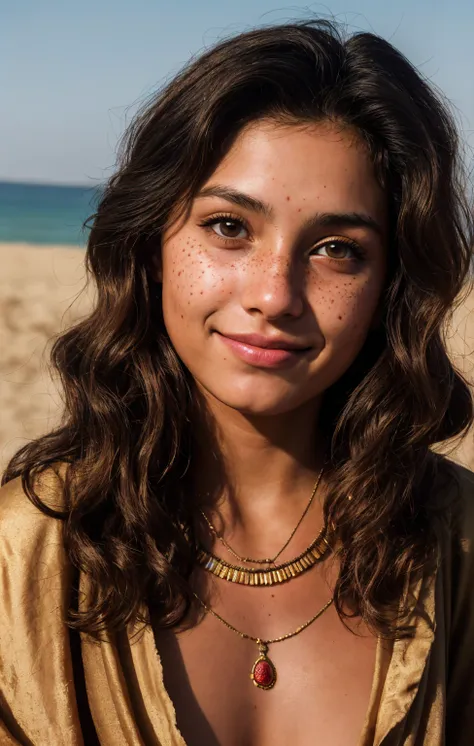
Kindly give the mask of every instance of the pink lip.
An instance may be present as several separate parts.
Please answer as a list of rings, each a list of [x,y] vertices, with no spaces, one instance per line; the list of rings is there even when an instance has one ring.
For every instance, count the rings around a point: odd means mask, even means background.
[[[291,341],[266,338],[259,335],[234,335],[231,337],[218,333],[221,340],[229,347],[243,360],[248,363],[257,367],[277,368],[292,364],[301,358],[310,348],[304,348]]]

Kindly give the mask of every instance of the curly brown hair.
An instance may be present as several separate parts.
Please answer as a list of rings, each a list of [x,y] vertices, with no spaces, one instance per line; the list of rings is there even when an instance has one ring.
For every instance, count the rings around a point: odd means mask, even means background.
[[[370,32],[347,36],[333,23],[317,20],[259,28],[224,40],[186,66],[137,116],[125,137],[118,169],[108,183],[93,217],[86,257],[87,272],[97,286],[97,301],[90,315],[56,338],[51,360],[64,388],[64,414],[59,428],[23,447],[11,458],[2,483],[21,475],[28,496],[44,513],[64,521],[64,542],[72,564],[90,576],[90,608],[67,619],[68,626],[95,634],[105,627],[120,629],[131,620],[147,622],[138,609],[144,600],[164,627],[182,622],[193,600],[188,580],[195,563],[189,478],[193,452],[193,388],[190,375],[174,350],[163,323],[159,285],[152,279],[150,259],[172,214],[184,212],[246,125],[264,117],[292,122],[337,121],[355,129],[366,142],[389,203],[390,235],[388,280],[383,295],[383,322],[370,335],[352,367],[325,394],[320,421],[330,443],[329,492],[324,508],[326,520],[334,522],[342,547],[340,572],[334,599],[340,616],[359,615],[378,633],[392,634],[405,613],[398,603],[407,579],[434,569],[438,560],[439,532],[447,514],[434,488],[442,475],[449,476],[449,461],[432,453],[431,446],[463,433],[474,419],[469,387],[448,359],[443,334],[445,322],[468,278],[474,231],[462,176],[456,128],[448,107],[398,50]],[[58,462],[67,462],[63,512],[50,509],[35,492],[34,477]]]

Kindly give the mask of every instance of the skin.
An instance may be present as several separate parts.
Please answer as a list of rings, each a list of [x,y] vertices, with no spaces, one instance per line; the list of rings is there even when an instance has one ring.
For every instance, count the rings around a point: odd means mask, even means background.
[[[359,353],[371,328],[376,325],[387,268],[387,200],[376,180],[368,153],[358,134],[329,123],[295,126],[262,120],[244,129],[192,204],[185,220],[171,221],[164,233],[160,255],[155,258],[155,277],[162,282],[164,322],[175,350],[191,373],[216,428],[218,455],[224,465],[224,480],[217,481],[216,454],[203,446],[195,476],[197,493],[212,495],[207,511],[231,545],[243,556],[274,556],[291,533],[307,503],[323,460],[323,444],[316,425],[323,393],[346,371]],[[257,651],[255,644],[241,639],[210,615],[186,631],[157,632],[157,643],[162,655],[166,685],[176,707],[178,723],[188,744],[278,746],[292,741],[304,746],[317,740],[337,746],[357,744],[369,703],[375,659],[375,640],[356,622],[359,637],[346,630],[332,607],[302,634],[269,649],[280,676],[274,689],[265,692],[252,686],[248,676]],[[258,590],[219,581],[197,568],[193,576],[194,587],[213,609],[238,628],[265,639],[296,629],[328,601],[337,575],[337,560],[319,565],[288,584]],[[241,358],[222,336],[253,333],[290,339],[307,349],[281,368],[268,368]],[[280,561],[289,560],[305,549],[322,526],[323,481],[310,511]],[[266,205],[265,212],[208,192],[219,187],[246,195]],[[321,213],[365,216],[364,225],[334,220],[321,222]],[[232,562],[226,551],[208,531],[200,537],[213,552]],[[212,226],[202,224],[224,213]]]
[[[203,189],[222,184],[268,203],[274,213],[271,219],[214,196],[195,199],[190,217],[179,229],[166,231],[163,238],[163,310],[166,327],[176,350],[208,398],[251,416],[285,414],[318,397],[345,372],[360,350],[372,322],[385,275],[384,238],[371,229],[318,227],[304,231],[305,222],[316,213],[351,212],[369,215],[385,230],[384,196],[374,182],[371,166],[363,147],[355,144],[353,135],[322,126],[307,128],[278,126],[269,123],[247,128]],[[281,334],[312,348],[312,353],[278,374],[237,361],[215,332],[223,334],[242,333]],[[331,236],[355,240],[368,254],[363,262],[351,260],[351,248],[346,248],[347,259],[330,259],[323,241]],[[220,211],[247,222],[249,229],[218,225],[205,228],[199,224]],[[337,253],[344,255],[342,244]]]

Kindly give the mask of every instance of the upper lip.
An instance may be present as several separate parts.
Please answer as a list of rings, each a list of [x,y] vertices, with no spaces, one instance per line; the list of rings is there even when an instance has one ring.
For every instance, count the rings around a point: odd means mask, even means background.
[[[284,337],[269,336],[265,336],[258,334],[238,334],[231,333],[222,335],[225,336],[236,341],[256,347],[272,349],[301,350],[306,350],[310,348],[310,346]]]

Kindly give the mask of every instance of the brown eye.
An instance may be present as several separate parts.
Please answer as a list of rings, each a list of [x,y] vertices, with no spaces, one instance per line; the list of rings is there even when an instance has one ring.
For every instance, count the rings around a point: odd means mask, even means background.
[[[206,224],[219,236],[223,238],[233,239],[244,238],[246,237],[246,229],[240,221],[228,218],[217,218]]]
[[[346,244],[338,242],[331,242],[326,245],[326,250],[328,254],[332,258],[340,259],[341,258],[346,258],[347,253],[350,251],[350,247]]]
[[[313,254],[317,253],[322,256],[326,256],[331,259],[338,260],[342,260],[358,258],[362,258],[362,252],[357,245],[352,242],[340,240],[330,240],[314,248],[311,253]],[[320,254],[320,250],[324,250],[326,253]]]

